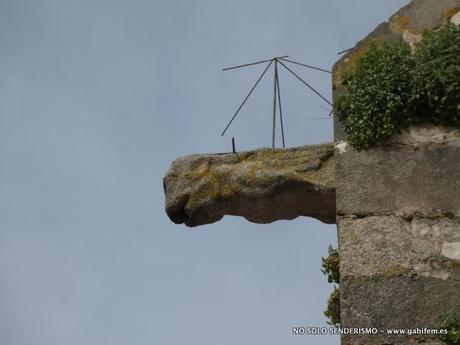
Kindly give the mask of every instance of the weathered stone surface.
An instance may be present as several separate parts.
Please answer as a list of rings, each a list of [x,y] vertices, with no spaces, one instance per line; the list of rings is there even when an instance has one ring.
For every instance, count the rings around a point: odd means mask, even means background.
[[[341,291],[341,309],[342,327],[376,327],[380,332],[375,335],[364,335],[342,336],[342,344],[353,345],[385,344],[402,345],[422,343],[427,344],[444,344],[436,336],[418,335],[386,335],[386,329],[409,329],[424,328],[437,329],[439,324],[441,315],[449,310],[460,310],[459,286],[458,281],[438,279],[408,274],[401,274],[392,276],[350,277],[344,277],[340,287]]]
[[[453,16],[460,11],[460,0],[414,0],[409,4],[402,8],[394,15],[389,20],[389,21],[394,31],[401,32],[408,31],[415,34],[422,34],[426,30],[431,31],[437,29],[448,21]]]
[[[164,179],[164,189],[166,197],[166,211],[171,220],[176,223],[184,223],[189,226],[202,225],[218,221],[225,215],[243,216],[251,222],[266,223],[284,219],[292,219],[299,216],[307,216],[316,218],[326,223],[335,223],[335,170],[332,144],[323,144],[287,149],[263,149],[233,154],[195,155],[187,156],[174,161]]]
[[[445,280],[449,279],[458,281],[458,287],[460,292],[460,263],[456,258],[460,251],[460,218],[437,217],[433,219],[416,216],[412,218],[405,218],[395,215],[373,216],[361,218],[355,217],[338,217],[340,252],[340,268],[341,276],[369,277],[378,275],[386,277],[408,273]]]
[[[460,310],[460,264],[458,260],[460,235],[460,131],[456,129],[429,126],[421,127],[412,127],[382,144],[367,150],[356,150],[343,141],[336,143],[335,148],[337,183],[337,203],[341,282],[341,319],[343,327],[377,327],[380,331],[392,328],[435,328],[442,313],[452,310]],[[343,345],[374,344],[406,344],[419,341],[432,344],[438,344],[436,337],[416,336],[389,336],[384,333],[377,336],[342,336]]]
[[[338,217],[340,262],[341,318],[343,327],[376,327],[379,331],[378,335],[342,336],[342,343],[347,345],[392,344],[408,344],[421,342],[425,344],[442,344],[437,337],[424,335],[400,336],[386,334],[387,329],[437,328],[442,314],[452,310],[460,310],[460,263],[455,259],[459,249],[456,244],[460,242],[460,218],[452,217],[435,216],[428,218],[417,216],[402,217],[397,215],[362,216],[362,218],[351,216]]]
[[[449,259],[453,260],[459,263],[460,265],[460,241],[456,242],[444,242],[442,246],[441,255],[446,258]]]
[[[442,313],[452,310],[460,311],[460,185],[460,131],[456,129],[430,126],[412,127],[382,144],[367,150],[356,150],[347,144],[343,127],[336,115],[334,119],[335,152],[337,184],[337,219],[339,236],[341,316],[342,327],[377,327],[380,334],[367,336],[342,336],[342,345],[442,344],[436,336],[395,336],[386,334],[386,329],[436,328]],[[412,48],[420,40],[425,30],[435,30],[450,20],[455,23],[459,21],[460,0],[415,0],[399,11],[386,22],[378,26],[375,30],[340,59],[333,68],[333,94],[335,101],[344,90],[343,80],[353,72],[359,58],[367,51],[373,41],[388,42],[406,41]]]
[[[338,214],[353,214],[364,215],[397,213],[402,214],[423,214],[427,215],[442,212],[460,217],[460,131],[456,129],[436,127],[429,127],[413,127],[399,135],[394,136],[387,143],[365,150],[357,150],[345,143],[341,143],[341,149],[336,151],[336,165],[337,173],[340,177],[337,181],[337,208]]]

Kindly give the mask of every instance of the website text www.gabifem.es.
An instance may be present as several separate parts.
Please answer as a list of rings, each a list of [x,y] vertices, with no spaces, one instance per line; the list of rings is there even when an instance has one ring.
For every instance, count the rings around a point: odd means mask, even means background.
[[[347,327],[349,328],[341,327],[292,327],[292,335],[342,335],[340,334],[348,335],[375,335],[379,334],[396,335],[405,335],[409,336],[416,335],[447,335],[448,331],[445,329],[437,329],[422,327],[424,328],[390,329],[366,328],[360,327],[362,328]]]

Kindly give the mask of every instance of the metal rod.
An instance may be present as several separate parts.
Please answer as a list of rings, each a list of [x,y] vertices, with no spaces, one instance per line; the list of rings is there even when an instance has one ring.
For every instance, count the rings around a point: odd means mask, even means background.
[[[333,108],[330,110],[327,108],[321,105],[320,106],[321,108],[325,110],[329,111],[328,116],[331,116],[333,113],[334,109]]]
[[[333,108],[330,110],[327,108],[321,105],[318,105],[323,109],[329,111],[328,116],[331,116],[332,115],[334,110]]]
[[[233,136],[232,139],[232,147],[233,153],[236,153],[235,142],[235,140]]]
[[[316,120],[331,120],[331,118],[329,117],[306,117],[307,119]]]
[[[239,68],[244,67],[250,66],[267,62],[272,61],[277,58],[271,58],[273,59],[269,59],[255,62],[251,63],[244,64],[227,68],[225,68],[221,71],[226,71]],[[286,56],[278,57],[279,58],[284,58],[289,56],[287,54]]]
[[[309,88],[316,94],[325,101],[332,106],[334,105],[328,100],[320,93],[306,82],[294,72],[288,67],[283,63],[280,61],[278,61],[281,65],[297,78],[305,85]]]
[[[278,98],[278,103],[280,119],[281,132],[282,136],[282,140],[283,148],[285,148],[285,144],[284,127],[282,114],[281,99],[280,88],[279,79],[279,75],[277,67],[277,64],[276,67],[276,79]]]
[[[271,65],[273,61],[274,60],[270,60],[270,62],[265,69],[256,82],[252,88],[249,93],[239,107],[233,116],[230,121],[225,128],[222,133],[221,136],[223,136],[235,118],[252,93],[269,68]]]
[[[309,65],[304,64],[299,62],[294,61],[283,58],[280,58],[281,60],[295,64],[306,67],[312,69],[320,71],[331,74],[332,73],[331,71],[316,67]]]
[[[337,55],[340,55],[349,51],[353,49],[354,48],[347,48],[349,49],[345,49],[337,53]]]
[[[276,105],[277,99],[277,86],[276,82],[277,68],[278,59],[274,58],[274,69],[273,90],[273,108],[272,129],[272,148],[275,148],[275,144],[276,126],[276,109],[277,103]]]

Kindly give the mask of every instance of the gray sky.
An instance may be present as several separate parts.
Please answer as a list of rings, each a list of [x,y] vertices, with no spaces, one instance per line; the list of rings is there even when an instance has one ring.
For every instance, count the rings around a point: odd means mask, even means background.
[[[219,134],[264,66],[222,73],[224,67],[284,54],[309,64],[329,69],[338,57],[337,52],[354,44],[408,1],[404,0],[243,1],[47,0],[0,0],[0,278],[0,341],[2,345],[84,345],[273,344],[339,344],[337,336],[295,337],[290,334],[291,326],[325,326],[322,313],[332,287],[320,272],[320,257],[326,255],[328,245],[336,243],[336,227],[305,218],[259,226],[234,217],[225,217],[221,222],[191,230],[171,223],[164,212],[162,178],[172,160],[184,154],[229,151],[231,136],[235,136],[239,150],[270,145],[270,114],[271,78],[266,78],[223,139]],[[288,74],[280,74],[288,146],[332,141],[332,121],[312,121],[307,118],[325,115],[324,103]],[[293,68],[330,98],[330,75]]]

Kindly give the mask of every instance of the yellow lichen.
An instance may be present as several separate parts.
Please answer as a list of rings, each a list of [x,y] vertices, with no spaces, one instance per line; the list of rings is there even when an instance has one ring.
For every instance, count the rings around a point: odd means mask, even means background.
[[[460,11],[460,7],[452,7],[454,8],[450,8],[445,11],[444,12],[443,17],[447,19],[449,19],[459,12]]]
[[[392,265],[383,271],[383,277],[388,278],[390,278],[403,275],[404,273],[408,271],[408,269],[398,264],[394,264]]]
[[[209,173],[209,163],[205,160],[201,160],[203,161],[197,162],[197,163],[193,168],[191,172],[191,175],[197,177],[202,177],[208,173]]]
[[[352,74],[357,62],[360,58],[367,51],[367,47],[350,52],[346,57],[341,63],[337,65],[335,70],[333,74],[333,82],[336,87],[340,86],[347,77]]]
[[[408,28],[412,21],[412,19],[408,16],[395,15],[395,16],[391,18],[390,25],[390,30],[394,32],[402,32],[408,29]]]
[[[334,185],[335,178],[333,160],[327,158],[333,153],[331,145],[316,145],[308,150],[302,148],[291,150],[290,154],[286,156],[286,150],[278,149],[263,149],[239,154],[238,163],[230,162],[224,165],[214,164],[205,159],[196,161],[190,169],[185,173],[190,185],[195,185],[195,191],[189,199],[190,206],[205,200],[231,200],[239,188],[238,176],[244,175],[244,180],[255,187],[260,183],[276,185],[279,181],[280,176],[287,177],[301,181],[310,181],[324,185]],[[294,169],[288,168],[306,164],[310,164],[315,160],[320,169],[306,172],[298,172]],[[273,170],[279,172],[276,174],[266,173]]]

